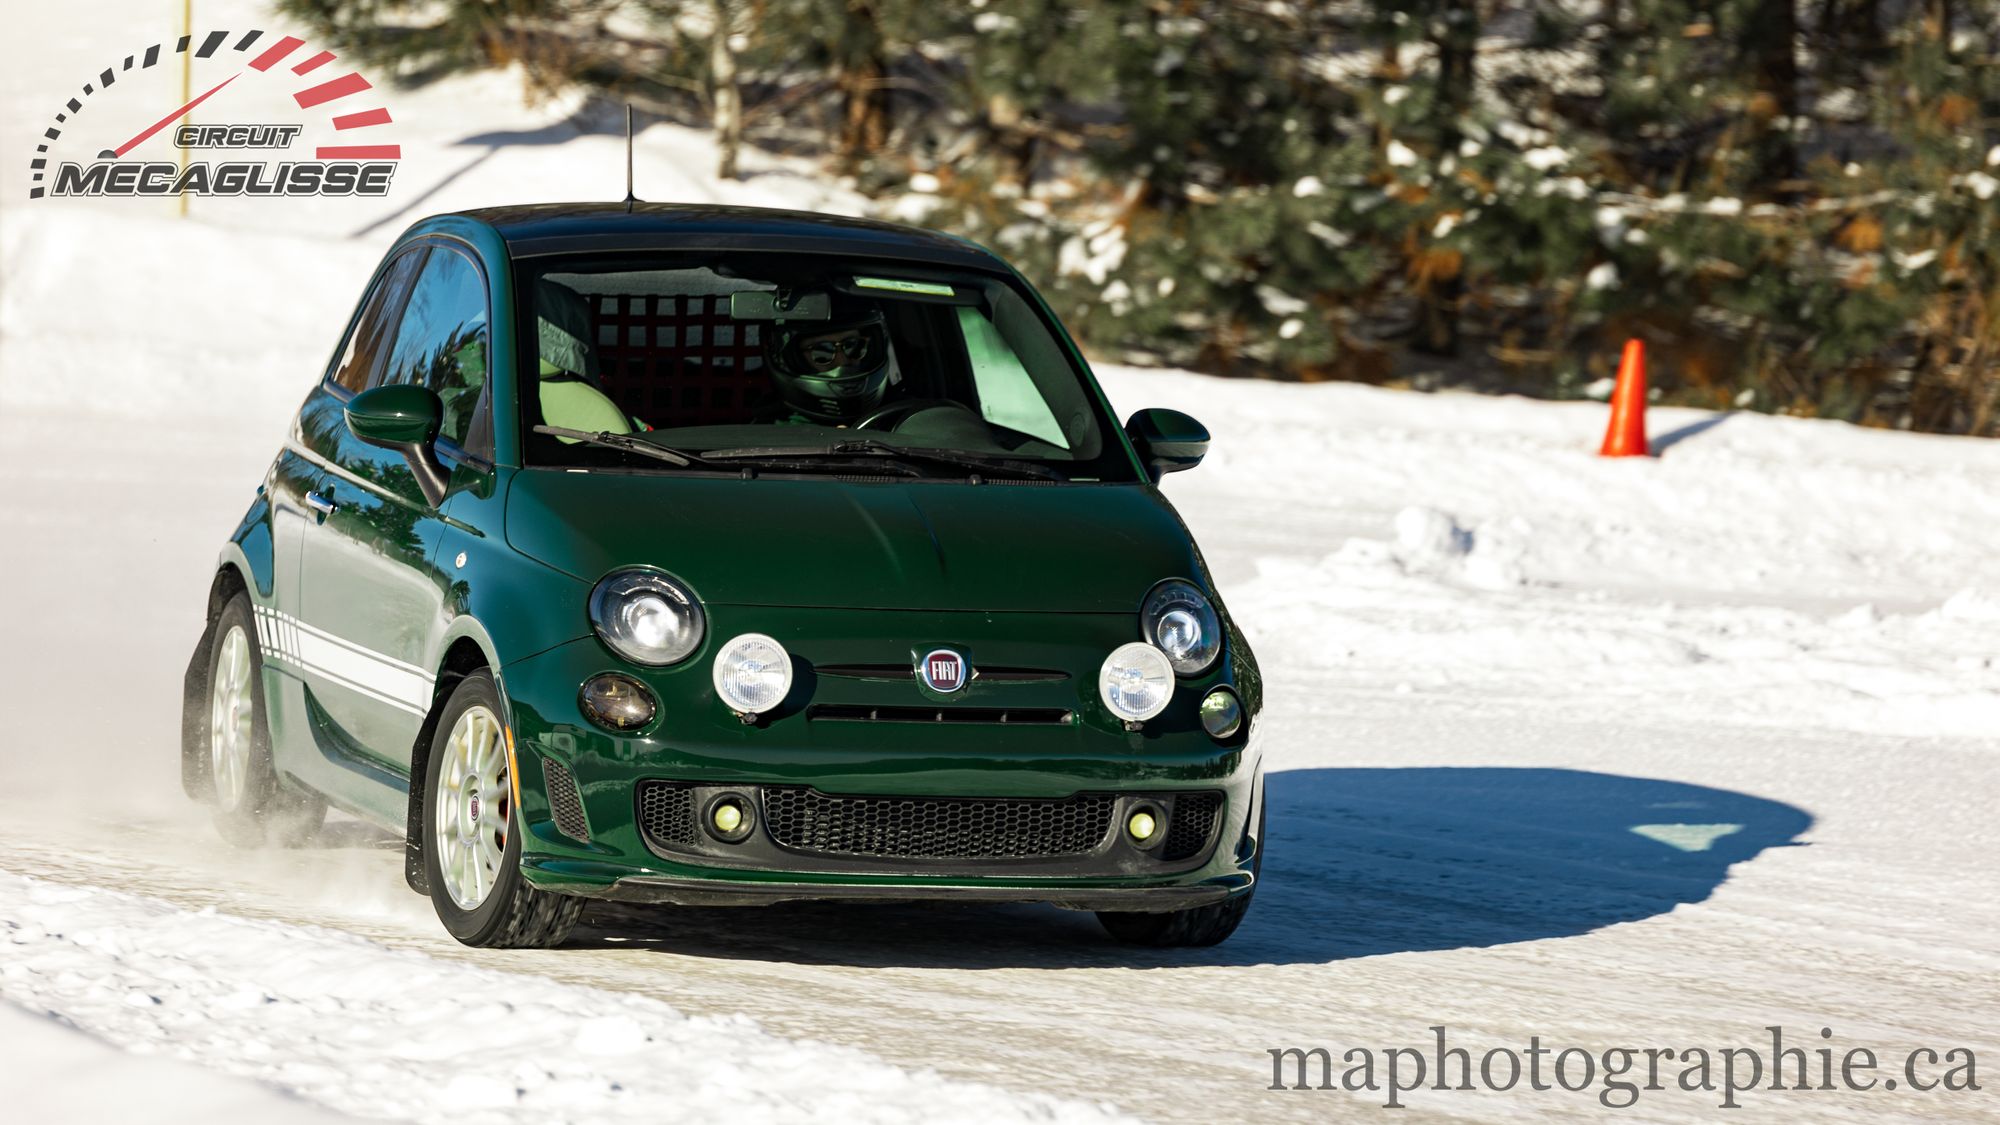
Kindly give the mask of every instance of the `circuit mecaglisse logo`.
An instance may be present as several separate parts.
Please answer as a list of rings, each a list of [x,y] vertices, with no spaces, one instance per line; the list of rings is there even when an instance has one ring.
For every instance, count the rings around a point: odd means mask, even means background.
[[[392,124],[391,111],[360,97],[373,87],[360,73],[337,66],[333,51],[314,51],[293,35],[267,41],[262,30],[239,33],[216,31],[149,47],[103,69],[57,112],[30,160],[31,196],[156,197],[186,194],[209,196],[379,196],[386,195],[401,155],[400,144],[385,142],[381,131]],[[169,113],[134,131],[132,123],[151,119],[136,110],[161,84],[131,80],[162,63],[179,61],[199,77],[200,92]],[[205,118],[227,110],[230,101],[257,101],[260,120],[195,124],[176,124],[206,102]],[[119,100],[119,112],[84,116],[83,110]],[[268,117],[295,113],[302,121],[270,121]],[[312,159],[287,158],[308,148]],[[190,150],[183,168],[176,148]]]

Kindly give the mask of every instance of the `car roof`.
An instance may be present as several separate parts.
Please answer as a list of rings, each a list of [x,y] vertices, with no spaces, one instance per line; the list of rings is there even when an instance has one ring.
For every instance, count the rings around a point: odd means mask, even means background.
[[[493,207],[458,212],[457,216],[485,224],[499,234],[512,257],[633,249],[683,250],[699,249],[787,250],[872,257],[1005,273],[1007,266],[989,251],[956,236],[895,223],[814,212],[721,205],[636,202],[539,204]]]

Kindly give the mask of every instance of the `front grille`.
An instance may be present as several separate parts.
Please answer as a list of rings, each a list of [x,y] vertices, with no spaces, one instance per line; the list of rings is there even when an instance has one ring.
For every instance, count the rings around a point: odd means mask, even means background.
[[[910,663],[897,664],[832,664],[815,666],[814,670],[818,675],[846,678],[907,681],[915,679],[915,669]],[[1069,674],[1061,670],[1004,666],[974,666],[974,680],[994,682],[1059,682],[1069,679]]]
[[[815,704],[808,711],[809,719],[821,721],[944,724],[1067,725],[1072,721],[1072,712],[1059,708],[1010,708],[938,706],[886,706],[831,704]]]
[[[1222,801],[1222,794],[1211,792],[1180,794],[1175,801],[1170,819],[1167,838],[1162,848],[1162,859],[1168,861],[1187,859],[1199,854],[1206,846],[1212,833]]]
[[[694,794],[689,785],[661,781],[644,781],[637,788],[637,804],[641,831],[652,841],[663,844],[693,846],[698,842]]]
[[[564,764],[553,758],[544,758],[543,765],[545,786],[554,822],[559,831],[578,841],[588,843],[591,838],[589,826],[574,777]]]
[[[808,788],[768,787],[763,792],[766,829],[779,844],[792,850],[861,856],[912,858],[1020,858],[1077,855],[1096,850],[1110,829],[1116,799],[1107,794],[1083,794],[1064,799],[1004,799],[830,796]]]

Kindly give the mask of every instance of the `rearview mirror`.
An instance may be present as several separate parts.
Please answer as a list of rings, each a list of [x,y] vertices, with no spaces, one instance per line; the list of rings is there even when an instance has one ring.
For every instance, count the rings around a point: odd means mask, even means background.
[[[830,295],[823,290],[798,293],[786,293],[770,290],[747,290],[730,293],[730,315],[732,319],[764,321],[785,320],[829,320],[833,316]]]
[[[436,455],[434,445],[441,423],[443,408],[438,395],[426,388],[405,383],[374,388],[355,395],[345,407],[345,420],[350,431],[364,443],[402,453],[426,500],[435,507],[443,501],[449,474]]]
[[[1149,408],[1135,412],[1127,422],[1125,429],[1153,483],[1157,484],[1164,474],[1193,468],[1204,459],[1211,437],[1202,424],[1187,414],[1164,408]]]

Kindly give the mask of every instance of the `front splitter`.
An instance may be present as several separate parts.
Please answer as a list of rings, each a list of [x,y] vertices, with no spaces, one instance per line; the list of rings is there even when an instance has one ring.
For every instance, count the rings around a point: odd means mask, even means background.
[[[952,885],[938,886],[779,883],[721,884],[708,880],[642,875],[626,876],[607,884],[562,884],[537,878],[536,883],[559,893],[618,902],[674,904],[692,906],[755,906],[796,901],[1010,903],[1043,903],[1072,910],[1153,913],[1177,911],[1219,902],[1252,889],[1253,877],[1243,874],[1203,883],[1181,886],[1118,888],[1083,888]]]

